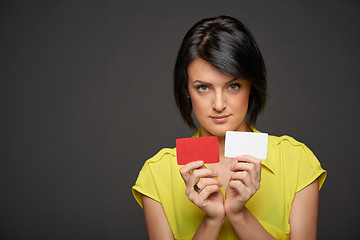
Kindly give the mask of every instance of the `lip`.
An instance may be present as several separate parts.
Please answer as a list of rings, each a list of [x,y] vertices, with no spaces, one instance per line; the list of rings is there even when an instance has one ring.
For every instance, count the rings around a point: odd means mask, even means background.
[[[214,122],[218,123],[222,123],[226,121],[230,116],[231,115],[221,115],[217,116],[211,116],[211,118],[212,118]]]

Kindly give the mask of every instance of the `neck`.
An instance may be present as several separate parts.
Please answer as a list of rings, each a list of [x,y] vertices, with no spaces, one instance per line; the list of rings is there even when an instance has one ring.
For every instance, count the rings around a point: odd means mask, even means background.
[[[224,156],[225,146],[225,137],[218,137],[219,145],[219,149],[220,159]]]

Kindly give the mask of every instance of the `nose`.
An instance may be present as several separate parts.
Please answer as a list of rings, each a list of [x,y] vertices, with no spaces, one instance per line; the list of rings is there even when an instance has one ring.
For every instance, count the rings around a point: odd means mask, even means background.
[[[213,106],[212,106],[215,111],[219,112],[223,111],[226,107],[226,103],[224,94],[221,92],[216,92],[215,95],[214,99]]]

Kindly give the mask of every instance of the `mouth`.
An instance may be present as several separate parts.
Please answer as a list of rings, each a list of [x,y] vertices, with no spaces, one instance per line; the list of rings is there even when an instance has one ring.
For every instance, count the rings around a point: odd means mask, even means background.
[[[221,115],[217,116],[211,116],[211,117],[213,120],[214,121],[217,123],[222,123],[226,121],[230,116],[231,115]]]

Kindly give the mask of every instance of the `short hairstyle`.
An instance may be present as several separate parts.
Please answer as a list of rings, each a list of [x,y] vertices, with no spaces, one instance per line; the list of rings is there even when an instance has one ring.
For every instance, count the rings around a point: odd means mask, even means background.
[[[248,124],[254,125],[258,115],[263,109],[265,105],[267,96],[266,90],[267,86],[266,75],[266,68],[263,58],[255,40],[247,27],[238,20],[232,17],[226,16],[221,16],[213,18],[207,18],[200,21],[190,28],[186,34],[181,44],[177,57],[174,70],[174,91],[176,103],[180,111],[182,117],[191,128],[196,128],[192,115],[192,106],[188,91],[188,77],[187,70],[190,63],[196,58],[200,58],[210,63],[224,74],[248,80],[251,84],[251,90],[246,118]]]

